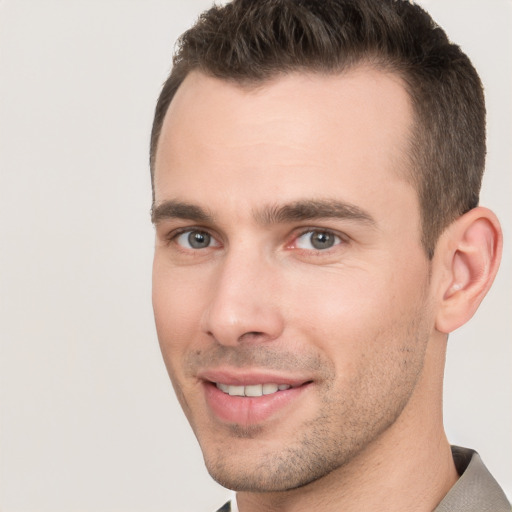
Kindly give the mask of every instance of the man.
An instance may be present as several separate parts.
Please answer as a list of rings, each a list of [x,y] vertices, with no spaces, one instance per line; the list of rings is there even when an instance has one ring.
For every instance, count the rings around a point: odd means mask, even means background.
[[[154,200],[152,215],[156,228],[153,299],[159,342],[175,391],[200,444],[208,471],[221,484],[238,492],[234,501],[221,509],[248,512],[266,510],[510,511],[510,504],[475,452],[448,445],[442,422],[442,378],[448,334],[470,319],[491,285],[499,264],[503,236],[494,213],[477,205],[485,154],[485,108],[480,80],[471,63],[419,7],[401,0],[237,0],[223,7],[212,7],[181,39],[174,66],[159,98],[152,132],[151,160]]]

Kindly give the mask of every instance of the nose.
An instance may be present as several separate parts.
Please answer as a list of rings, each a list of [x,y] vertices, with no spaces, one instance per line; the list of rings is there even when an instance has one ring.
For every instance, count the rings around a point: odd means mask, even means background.
[[[216,270],[211,289],[210,299],[202,317],[202,330],[221,344],[234,346],[243,343],[263,343],[277,339],[283,331],[284,323],[281,312],[278,271],[274,264],[265,260],[262,256],[234,253],[225,257]]]

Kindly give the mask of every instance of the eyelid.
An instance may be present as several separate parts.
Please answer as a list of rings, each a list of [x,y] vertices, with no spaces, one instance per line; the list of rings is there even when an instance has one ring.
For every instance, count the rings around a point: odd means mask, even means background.
[[[222,243],[218,236],[209,229],[202,226],[184,226],[182,227],[176,228],[168,232],[164,237],[168,244],[174,243],[182,249],[185,250],[197,251],[197,249],[188,249],[182,246],[176,242],[178,238],[182,235],[186,233],[194,232],[194,231],[207,233],[216,244],[206,248],[214,247],[218,247],[222,246]]]
[[[307,227],[296,228],[289,237],[290,241],[285,244],[285,249],[295,249],[309,252],[322,253],[327,253],[335,249],[341,245],[345,245],[350,242],[350,237],[344,233],[330,228],[319,226],[305,226]],[[174,243],[183,250],[196,252],[198,249],[188,249],[176,243],[176,239],[185,233],[189,233],[195,231],[204,232],[210,235],[215,244],[206,248],[213,248],[222,247],[224,243],[221,237],[214,231],[204,226],[196,225],[192,226],[183,226],[172,229],[162,235],[162,239],[168,244]],[[296,247],[297,240],[301,237],[309,233],[315,232],[321,232],[330,234],[339,239],[332,247],[324,249],[305,249]]]
[[[339,231],[328,228],[316,226],[311,227],[305,227],[295,231],[292,237],[292,241],[288,244],[287,243],[287,248],[297,249],[298,250],[319,253],[327,253],[335,249],[341,245],[346,245],[349,241],[349,237],[343,233],[339,232]],[[339,239],[333,246],[325,249],[307,249],[301,248],[296,246],[297,240],[305,235],[315,233],[315,232],[322,233],[326,233],[331,235]]]

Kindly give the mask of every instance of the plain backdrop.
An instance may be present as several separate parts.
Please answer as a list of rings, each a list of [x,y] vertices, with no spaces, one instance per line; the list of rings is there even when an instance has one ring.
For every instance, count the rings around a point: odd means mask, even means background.
[[[210,480],[203,466],[201,454],[173,394],[158,348],[149,300],[153,236],[149,215],[151,197],[147,151],[153,108],[161,86],[169,70],[174,41],[211,2],[207,0],[0,0],[0,511],[5,512],[93,512],[214,511],[229,493]],[[512,3],[508,0],[426,0],[422,3],[472,59],[485,85],[488,104],[488,163],[481,203],[494,209],[502,220],[506,239],[504,259],[496,284],[473,321],[450,337],[447,367],[445,407],[446,427],[452,443],[476,448],[508,494],[512,497],[512,264],[510,247],[512,238],[511,188],[512,150]]]

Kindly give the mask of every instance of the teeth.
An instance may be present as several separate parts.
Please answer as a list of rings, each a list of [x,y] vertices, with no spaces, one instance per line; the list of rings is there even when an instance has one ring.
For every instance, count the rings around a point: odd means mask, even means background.
[[[244,386],[228,386],[228,391],[229,395],[234,396],[243,396],[245,395],[244,390]]]
[[[225,384],[219,383],[217,383],[217,387],[221,390],[226,393],[229,393],[229,386]]]
[[[262,391],[262,385],[260,384],[258,385],[251,385],[245,386],[245,388],[244,392],[245,396],[253,397],[257,397],[262,396],[263,392]]]
[[[291,385],[283,384],[278,385],[273,383],[249,385],[245,386],[237,386],[220,383],[215,383],[218,389],[231,396],[237,396],[258,397],[275,393],[275,392],[290,389]]]
[[[275,384],[264,384],[262,387],[262,394],[265,395],[271,394],[277,392],[279,387]]]

